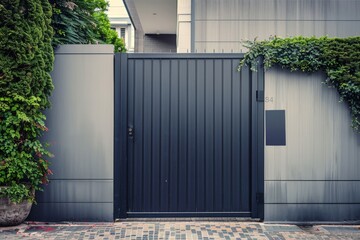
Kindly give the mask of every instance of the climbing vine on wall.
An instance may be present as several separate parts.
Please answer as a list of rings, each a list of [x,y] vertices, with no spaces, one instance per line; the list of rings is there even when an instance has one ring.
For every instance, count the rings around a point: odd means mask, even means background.
[[[326,37],[314,38],[301,37],[285,38],[274,37],[268,40],[258,41],[245,41],[244,46],[249,49],[240,63],[239,69],[245,64],[252,66],[252,70],[255,70],[261,56],[264,58],[264,67],[267,69],[275,65],[294,71],[301,71],[309,73],[320,71],[324,71],[327,75],[325,83],[336,88],[340,95],[340,100],[348,104],[352,118],[352,127],[360,133],[360,37],[338,38],[330,38]]]
[[[39,139],[46,130],[44,110],[50,106],[49,96],[54,88],[50,74],[53,67],[54,55],[52,46],[53,30],[51,24],[52,8],[47,0],[0,0],[0,7],[0,137],[0,186],[6,186],[6,188],[0,188],[0,197],[8,197],[11,202],[19,203],[25,200],[34,201],[33,190],[40,190],[42,184],[48,182],[48,175],[52,173],[49,167],[49,163],[46,159],[51,157],[51,153],[46,150],[46,146]]]

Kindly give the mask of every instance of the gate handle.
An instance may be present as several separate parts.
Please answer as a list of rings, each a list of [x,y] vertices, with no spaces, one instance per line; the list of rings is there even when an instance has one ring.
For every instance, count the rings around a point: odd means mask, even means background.
[[[134,137],[134,129],[131,127],[129,127],[128,130],[128,136],[132,138]]]

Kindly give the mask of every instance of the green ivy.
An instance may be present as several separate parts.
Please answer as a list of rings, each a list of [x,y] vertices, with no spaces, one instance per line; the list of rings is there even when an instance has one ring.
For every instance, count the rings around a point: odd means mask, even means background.
[[[5,188],[6,187],[0,187],[0,197],[8,197],[11,202],[14,203],[20,203],[25,200],[27,200],[31,202],[34,202],[35,201],[35,197],[30,188],[25,184],[14,184]]]
[[[52,80],[49,73],[52,69],[54,58],[53,49],[51,44],[53,33],[51,22],[52,8],[47,0],[33,0],[29,1],[15,0],[1,0],[0,5],[0,126],[0,186],[6,186],[6,188],[0,188],[0,196],[8,197],[12,202],[20,202],[24,200],[34,201],[33,191],[41,189],[41,185],[48,181],[48,176],[51,172],[46,158],[51,156],[39,139],[46,129],[44,122],[45,117],[42,111],[50,106],[49,97],[53,89]]]
[[[46,150],[42,143],[38,139],[47,128],[44,123],[45,119],[45,115],[40,111],[41,105],[41,98],[33,96],[29,98],[25,98],[16,94],[10,97],[0,97],[0,186],[9,186],[9,189],[5,189],[11,198],[16,199],[16,202],[26,199],[32,200],[34,197],[30,194],[31,190],[41,190],[41,185],[48,182],[47,176],[51,173],[48,161],[44,158],[51,157],[51,153]],[[16,196],[9,194],[16,192]],[[29,185],[29,189],[23,186]],[[22,190],[22,195],[18,192]]]
[[[360,123],[360,37],[338,38],[333,38],[323,37],[319,38],[311,37],[312,38],[303,37],[283,38],[275,37],[268,40],[260,41],[246,41],[244,44],[249,50],[245,55],[239,66],[240,69],[244,64],[250,65],[254,71],[259,63],[259,57],[263,57],[264,61],[264,67],[267,69],[275,65],[294,71],[300,71],[310,73],[318,71],[324,71],[327,75],[326,83],[336,88],[340,95],[340,100],[348,104],[352,118],[352,125],[355,130],[359,131]]]

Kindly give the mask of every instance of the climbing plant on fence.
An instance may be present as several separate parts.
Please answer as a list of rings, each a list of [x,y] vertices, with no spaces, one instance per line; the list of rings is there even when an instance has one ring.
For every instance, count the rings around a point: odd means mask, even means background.
[[[264,59],[264,67],[267,69],[275,65],[294,71],[301,71],[310,73],[318,71],[324,71],[327,75],[325,83],[336,88],[340,95],[340,100],[348,104],[352,118],[352,125],[354,129],[360,132],[360,41],[360,37],[338,38],[334,38],[322,37],[318,38],[312,37],[302,37],[284,38],[274,37],[268,40],[258,41],[247,41],[243,44],[250,50],[245,55],[240,64],[239,68],[246,64],[252,66],[252,70],[255,70],[261,55]]]

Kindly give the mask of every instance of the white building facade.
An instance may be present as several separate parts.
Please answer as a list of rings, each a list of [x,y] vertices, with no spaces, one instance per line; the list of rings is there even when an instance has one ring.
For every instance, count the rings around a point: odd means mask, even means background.
[[[108,11],[107,13],[110,21],[111,27],[118,33],[119,37],[123,38],[126,46],[127,52],[134,52],[134,48],[135,30],[133,26],[124,4],[122,0],[111,0],[109,2],[109,6]]]

